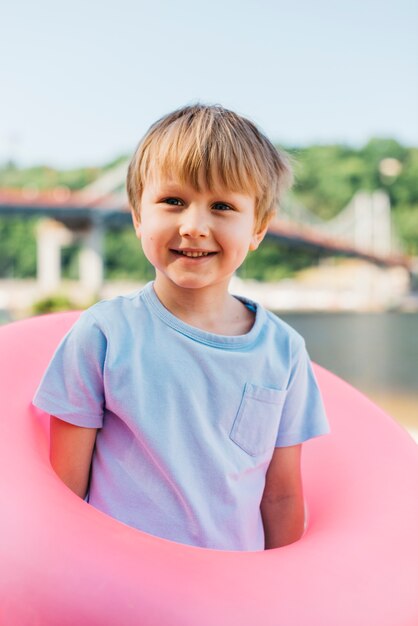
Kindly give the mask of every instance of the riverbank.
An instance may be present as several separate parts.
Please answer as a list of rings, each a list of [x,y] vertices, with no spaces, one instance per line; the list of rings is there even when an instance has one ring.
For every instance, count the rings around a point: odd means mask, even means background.
[[[379,406],[388,414],[394,417],[402,427],[406,429],[418,444],[418,390],[415,394],[407,392],[400,392],[376,390],[372,390],[365,393],[373,402]]]
[[[409,292],[409,273],[403,268],[384,268],[356,259],[330,259],[317,266],[301,271],[294,277],[275,283],[259,282],[251,280],[244,280],[234,277],[231,282],[231,291],[248,297],[275,311],[376,312],[405,309],[418,311],[418,298]]]
[[[230,291],[256,301],[271,310],[286,312],[298,311],[311,312],[377,312],[396,310],[418,311],[418,295],[409,293],[408,275],[403,268],[384,269],[358,260],[348,260],[342,261],[336,260],[299,272],[294,278],[273,282],[261,282],[253,280],[247,280],[234,276],[231,281]],[[11,317],[18,319],[31,315],[34,304],[43,298],[36,279],[15,280],[11,279],[0,279],[0,311],[8,312]],[[95,298],[89,293],[85,291],[79,281],[63,280],[59,294],[65,296],[74,308],[85,308],[95,300],[109,298],[134,291],[141,287],[141,283],[130,281],[106,281]]]

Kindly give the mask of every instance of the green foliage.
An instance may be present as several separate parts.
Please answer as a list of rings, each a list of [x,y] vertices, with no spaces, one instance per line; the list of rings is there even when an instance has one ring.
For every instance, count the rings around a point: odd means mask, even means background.
[[[353,194],[353,189],[362,188],[363,167],[362,160],[354,150],[343,146],[312,146],[293,153],[296,158],[295,172],[296,182],[294,194],[298,201],[308,209],[323,219],[329,219],[335,216],[349,201]]]
[[[33,278],[36,274],[36,253],[35,230],[37,220],[32,218],[10,218],[0,217],[0,277],[15,278]]]
[[[81,168],[70,170],[59,171],[46,166],[39,166],[23,169],[19,169],[12,165],[9,165],[4,168],[0,169],[0,187],[9,188],[17,188],[30,187],[41,191],[44,190],[62,186],[67,187],[71,190],[77,190],[82,188],[95,180],[101,173],[101,168]]]
[[[394,220],[397,232],[403,242],[405,247],[410,255],[418,256],[418,204],[414,205],[406,206],[400,206],[394,215]]]
[[[406,148],[393,139],[373,138],[363,147],[359,149],[340,145],[319,145],[289,150],[295,160],[296,183],[293,193],[295,200],[323,219],[329,219],[333,217],[346,206],[356,192],[360,190],[371,191],[382,188],[389,195],[394,219],[408,254],[416,254],[418,240],[415,225],[418,220],[418,148]],[[382,169],[382,163],[386,159],[395,159],[399,166],[399,172],[393,175],[386,175]]]
[[[391,198],[392,205],[395,211],[404,209],[408,204],[412,209],[415,204],[415,211],[418,204],[418,149],[411,148],[402,162],[402,169],[399,176],[390,183],[387,190]]]
[[[74,280],[78,280],[79,276],[79,266],[78,257],[81,246],[77,241],[76,243],[61,248],[61,267],[62,277],[67,279]]]
[[[107,232],[105,242],[105,265],[106,269],[105,274],[107,279],[132,279],[140,281],[147,281],[153,279],[155,275],[154,269],[148,261],[142,251],[141,245],[136,237],[132,225]]]
[[[287,244],[283,244],[278,245],[273,239],[266,238],[257,250],[249,254],[241,267],[237,271],[238,276],[244,279],[250,279],[270,281],[276,281],[290,277],[297,271],[313,265],[318,260],[314,253],[299,249],[292,248]]]
[[[357,191],[383,189],[389,194],[395,224],[408,254],[418,255],[418,148],[404,147],[394,139],[373,138],[364,146],[359,148],[343,145],[317,145],[289,150],[295,162],[296,185],[292,194],[295,201],[323,219],[332,218],[345,207]],[[35,219],[0,218],[0,277],[30,278],[36,275]],[[75,191],[92,182],[107,170],[125,160],[126,156],[121,156],[101,168],[80,168],[61,172],[46,166],[18,169],[10,164],[0,170],[0,187],[32,187],[42,190],[64,185]],[[146,259],[131,227],[124,227],[107,232],[105,243],[105,276],[109,279],[129,279],[143,281],[154,278],[154,270]],[[284,245],[278,246],[270,241],[265,241],[256,253],[251,253],[238,273],[243,277],[270,280],[278,280],[316,262],[318,254]],[[78,278],[78,245],[62,249],[63,276],[69,278]],[[386,159],[395,159],[399,167],[397,173],[388,175],[381,163]]]
[[[294,193],[298,200],[307,208],[325,220],[333,217],[346,206],[356,191],[361,190],[370,191],[378,189],[386,189],[395,205],[397,200],[392,190],[392,186],[396,181],[398,190],[409,186],[411,181],[407,181],[405,175],[405,168],[414,150],[405,148],[393,139],[371,139],[363,148],[359,149],[338,145],[314,146],[292,151],[296,159],[296,184]],[[401,174],[395,178],[383,176],[380,170],[382,161],[389,158],[396,159],[402,165]]]
[[[32,310],[34,315],[70,310],[75,310],[79,308],[79,306],[74,304],[66,295],[60,294],[55,294],[41,299],[34,303]]]
[[[390,138],[372,138],[360,151],[363,160],[369,164],[371,171],[378,172],[380,162],[386,158],[393,158],[398,160],[402,163],[407,157],[408,153],[408,149],[404,147],[395,140]]]

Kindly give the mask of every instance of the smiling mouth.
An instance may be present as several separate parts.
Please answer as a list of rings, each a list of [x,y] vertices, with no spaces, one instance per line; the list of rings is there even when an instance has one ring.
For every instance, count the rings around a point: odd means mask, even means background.
[[[216,252],[208,251],[198,251],[178,250],[173,250],[171,251],[179,256],[184,256],[188,258],[198,258],[210,256],[216,254]]]

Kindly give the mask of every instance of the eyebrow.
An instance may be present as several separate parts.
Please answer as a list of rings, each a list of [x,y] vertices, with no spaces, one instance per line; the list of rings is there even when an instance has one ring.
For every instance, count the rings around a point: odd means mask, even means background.
[[[252,196],[252,194],[243,190],[232,190],[227,188],[213,189],[197,189],[189,182],[185,182],[185,183],[156,178],[153,182],[155,185],[155,190],[152,192],[157,195],[171,195],[181,196],[187,193],[185,187],[189,187],[195,191],[200,193],[208,191],[212,196],[214,201],[223,202],[235,205],[240,203],[240,199],[235,196]]]

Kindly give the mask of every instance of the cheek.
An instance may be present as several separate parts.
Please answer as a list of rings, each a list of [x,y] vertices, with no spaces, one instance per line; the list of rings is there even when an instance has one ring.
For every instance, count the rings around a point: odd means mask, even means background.
[[[147,224],[142,230],[140,242],[144,254],[150,263],[155,267],[159,267],[163,263],[167,263],[167,250],[170,246],[170,239],[164,231],[160,228],[153,229],[151,224]]]
[[[162,230],[158,228],[158,224],[155,220],[149,219],[143,220],[140,226],[141,242],[142,240],[143,245],[148,245],[154,241],[154,240],[158,240],[158,236],[161,231]]]
[[[238,230],[233,233],[233,238],[231,242],[234,247],[236,251],[237,255],[245,257],[249,251],[253,240],[252,225],[246,226]]]
[[[153,238],[152,235],[141,229],[140,233],[136,235],[138,239],[140,243],[140,244],[143,249],[148,248],[152,245]]]
[[[247,256],[249,249],[247,240],[243,237],[242,239],[236,240],[234,244],[230,249],[230,258],[232,263],[238,267],[242,264]]]
[[[143,233],[141,239],[141,245],[143,250],[146,255],[153,254],[156,248],[154,244],[154,240],[152,235],[148,235]]]

